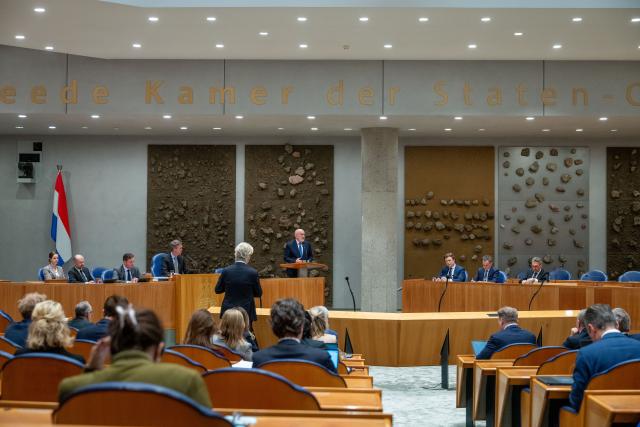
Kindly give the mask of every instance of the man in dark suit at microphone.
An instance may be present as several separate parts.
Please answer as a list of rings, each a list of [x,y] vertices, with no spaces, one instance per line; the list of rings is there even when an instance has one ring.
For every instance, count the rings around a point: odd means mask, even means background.
[[[298,263],[309,262],[313,260],[313,250],[311,244],[305,240],[305,231],[301,229],[297,229],[294,233],[294,240],[287,242],[284,249],[284,261],[287,263]],[[286,273],[288,277],[297,277],[299,272],[295,269],[286,269]]]
[[[466,270],[462,267],[456,264],[455,257],[453,253],[446,253],[444,256],[444,260],[446,265],[442,269],[438,277],[434,278],[435,281],[448,281],[463,282],[467,281],[467,274]]]
[[[497,282],[501,279],[499,270],[495,269],[493,266],[493,261],[491,255],[486,255],[482,257],[482,268],[478,269],[477,273],[475,277],[472,282]]]
[[[520,280],[520,284],[537,284],[543,281],[548,281],[548,272],[545,272],[542,266],[542,259],[538,257],[533,257],[531,261],[531,267],[528,271],[524,279]]]

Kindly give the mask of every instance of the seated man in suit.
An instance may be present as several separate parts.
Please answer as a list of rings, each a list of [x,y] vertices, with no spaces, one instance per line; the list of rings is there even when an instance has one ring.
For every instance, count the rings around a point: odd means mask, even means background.
[[[188,274],[184,259],[182,255],[183,249],[183,245],[181,241],[176,239],[170,242],[171,251],[163,258],[161,267],[160,276],[164,277],[168,277],[172,274]]]
[[[538,257],[533,257],[531,260],[531,268],[528,270],[524,279],[520,280],[520,284],[535,284],[539,283],[544,280],[545,281],[549,281],[548,273],[543,270],[542,265],[542,259]]]
[[[490,359],[493,353],[508,345],[519,343],[536,344],[536,338],[534,334],[522,328],[518,325],[518,312],[515,308],[509,307],[503,307],[498,310],[498,322],[501,330],[491,335],[485,347],[476,357],[476,359]]]
[[[439,281],[448,281],[463,282],[467,280],[467,274],[466,270],[462,267],[456,264],[455,257],[453,253],[446,253],[444,256],[444,260],[446,265],[442,269],[438,277],[436,277],[432,280]]]
[[[617,325],[617,329],[622,333],[632,338],[640,340],[640,334],[630,334],[631,322],[630,316],[627,311],[622,308],[617,307],[612,310],[616,319]]]
[[[478,269],[477,273],[474,279],[472,279],[472,282],[496,282],[500,279],[500,275],[499,271],[493,267],[493,260],[490,255],[486,255],[482,257],[482,268]]]
[[[296,263],[311,262],[313,259],[313,249],[310,243],[305,240],[305,231],[301,229],[297,229],[294,233],[294,240],[287,242],[284,249],[284,259],[285,263]],[[292,269],[287,269],[286,273],[288,277],[297,277],[298,270]]]
[[[67,274],[68,279],[69,283],[95,283],[95,280],[88,268],[85,265],[85,260],[83,256],[78,254],[73,257],[74,267],[69,270]]]
[[[80,330],[93,325],[90,320],[91,315],[92,311],[92,305],[87,301],[80,301],[75,307],[75,316],[72,320],[68,322],[68,326]]]
[[[576,319],[576,327],[571,329],[571,335],[563,342],[562,346],[570,350],[577,350],[584,346],[588,345],[592,342],[585,325],[584,320],[586,309],[582,309],[579,313]]]
[[[141,274],[138,268],[134,265],[135,261],[135,256],[131,253],[125,253],[123,256],[123,263],[120,267],[116,269],[118,280],[128,282],[137,283],[141,277]]]
[[[254,353],[253,358],[253,366],[259,369],[260,365],[272,360],[283,359],[300,359],[314,362],[319,364],[334,373],[338,373],[332,363],[329,354],[324,350],[308,346],[301,343],[305,318],[303,306],[296,299],[280,299],[273,304],[270,315],[271,319],[271,327],[273,332],[279,340],[277,344],[266,349]]]
[[[117,306],[127,307],[129,303],[127,298],[119,295],[110,295],[105,301],[103,308],[103,318],[95,324],[84,328],[78,332],[76,339],[82,339],[94,341],[97,341],[107,335],[110,324],[112,320],[117,318]]]
[[[616,318],[610,307],[605,304],[595,304],[587,308],[585,315],[585,323],[593,343],[580,349],[577,356],[573,376],[574,381],[569,399],[571,405],[575,410],[579,410],[584,395],[584,391],[593,376],[606,370],[621,362],[640,358],[640,341],[628,337],[616,329]]]
[[[9,325],[6,329],[4,335],[8,339],[19,346],[24,347],[28,336],[29,327],[32,321],[31,319],[34,308],[37,304],[47,299],[46,295],[34,292],[25,295],[18,302],[18,309],[24,319],[19,322],[15,322]]]

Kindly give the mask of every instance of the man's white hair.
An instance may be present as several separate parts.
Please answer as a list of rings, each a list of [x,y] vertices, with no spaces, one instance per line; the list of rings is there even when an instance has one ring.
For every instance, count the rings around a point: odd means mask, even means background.
[[[236,261],[242,261],[248,263],[250,258],[254,251],[253,247],[249,243],[241,242],[236,247],[234,251]]]

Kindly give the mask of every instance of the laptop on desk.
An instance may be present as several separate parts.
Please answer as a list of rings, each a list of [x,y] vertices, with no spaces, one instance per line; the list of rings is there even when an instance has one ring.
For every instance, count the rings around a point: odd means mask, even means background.
[[[472,340],[474,341],[471,341],[471,345],[475,356],[476,356],[485,348],[487,341],[476,340]]]

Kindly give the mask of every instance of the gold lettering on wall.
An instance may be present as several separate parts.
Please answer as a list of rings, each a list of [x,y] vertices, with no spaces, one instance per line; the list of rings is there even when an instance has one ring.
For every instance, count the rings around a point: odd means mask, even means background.
[[[489,88],[489,93],[486,99],[487,105],[490,106],[497,106],[502,105],[502,91],[500,87],[494,87],[490,89]]]
[[[164,99],[160,96],[159,91],[160,87],[164,84],[164,81],[160,81],[154,80],[153,81],[147,80],[145,86],[145,104],[151,104],[152,100],[159,104],[164,104]]]
[[[519,83],[516,88],[518,104],[521,106],[525,106],[529,105],[525,98],[525,94],[527,90],[527,86],[522,83]]]
[[[290,93],[294,90],[293,86],[286,86],[281,88],[281,104],[284,105],[288,105],[289,97]]]
[[[47,102],[46,98],[47,94],[46,86],[42,85],[37,85],[32,87],[30,96],[31,98],[31,102],[34,104],[46,104]]]
[[[439,81],[438,81],[433,85],[433,89],[436,94],[441,97],[441,100],[435,103],[436,106],[441,107],[446,106],[448,102],[448,95],[446,91],[444,90],[444,86],[446,82],[441,80]]]
[[[13,86],[7,85],[0,88],[0,102],[4,103],[5,104],[15,104],[16,88]]]
[[[95,104],[103,105],[108,103],[109,89],[105,86],[99,85],[94,88],[92,92],[92,99]]]
[[[589,97],[588,92],[586,88],[579,87],[576,87],[572,88],[572,104],[573,106],[577,106],[578,102],[578,94],[582,94],[583,106],[588,106],[589,104]]]
[[[626,89],[625,96],[626,99],[629,104],[633,106],[640,106],[640,97],[634,97],[633,90],[636,89],[640,89],[640,80],[639,82],[635,82],[628,85]]]
[[[180,86],[179,91],[178,99],[178,103],[184,105],[189,105],[193,104],[193,88],[190,86],[185,86],[187,85],[183,86]]]
[[[340,79],[337,85],[330,86],[326,93],[326,101],[328,105],[333,106],[342,106],[344,102],[344,81]]]
[[[467,82],[465,81],[463,89],[463,94],[464,104],[467,106],[472,106],[473,104],[471,98],[471,89],[472,91],[471,85]]]
[[[541,93],[541,100],[544,106],[545,105],[555,105],[556,103],[556,89],[554,88],[544,88]]]
[[[396,96],[399,92],[401,88],[394,86],[393,86],[389,88],[388,95],[388,104],[391,105],[395,105],[396,101]]]
[[[60,98],[63,104],[78,104],[78,93],[77,80],[71,80],[71,84],[63,87],[60,93]]]
[[[257,86],[253,88],[252,89],[250,93],[250,99],[253,104],[258,105],[263,105],[267,102],[264,98],[268,96],[266,88],[262,86]]]
[[[364,88],[360,88],[358,92],[358,96],[359,104],[364,106],[368,106],[373,105],[373,102],[372,97],[374,96],[374,92],[372,88],[370,87],[362,87]]]
[[[209,104],[216,104],[217,96],[218,92],[220,95],[220,104],[226,104],[224,103],[235,104],[236,102],[236,92],[234,87],[226,87],[220,88],[211,86],[209,89]]]

